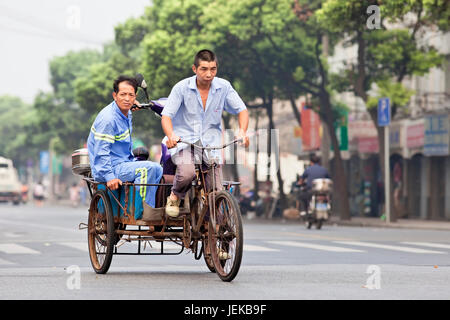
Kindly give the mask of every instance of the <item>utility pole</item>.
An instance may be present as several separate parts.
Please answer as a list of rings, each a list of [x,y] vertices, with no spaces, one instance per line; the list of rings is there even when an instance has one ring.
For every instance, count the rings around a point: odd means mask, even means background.
[[[390,177],[389,144],[390,140],[389,131],[389,126],[391,121],[391,117],[390,98],[380,98],[378,102],[378,126],[384,126],[384,169],[385,203],[385,214],[387,223],[395,222],[395,219],[392,219],[390,209]]]
[[[328,128],[323,122],[322,124],[321,150],[322,165],[329,170],[330,170],[329,160],[330,156],[330,143],[331,145],[330,137],[330,133],[328,132]],[[329,41],[328,37],[325,33],[322,37],[322,52],[324,59],[327,59],[329,50]]]

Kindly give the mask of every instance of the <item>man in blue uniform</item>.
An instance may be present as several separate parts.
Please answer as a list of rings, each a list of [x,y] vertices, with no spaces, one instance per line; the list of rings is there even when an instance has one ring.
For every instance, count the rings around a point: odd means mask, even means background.
[[[97,116],[91,128],[87,143],[92,174],[95,180],[101,182],[106,182],[107,186],[112,190],[116,189],[125,181],[141,184],[152,184],[159,183],[162,175],[162,167],[157,163],[149,161],[136,161],[132,152],[132,116],[131,109],[136,100],[137,83],[134,78],[124,76],[120,76],[114,83],[113,87],[114,91],[113,94],[114,101],[103,109]],[[153,208],[155,207],[155,202],[156,186],[140,186],[138,191],[147,204]]]

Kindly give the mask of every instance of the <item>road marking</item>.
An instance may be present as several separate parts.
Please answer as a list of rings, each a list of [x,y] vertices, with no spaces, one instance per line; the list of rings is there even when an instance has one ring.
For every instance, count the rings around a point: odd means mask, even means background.
[[[58,244],[79,250],[84,252],[88,252],[89,251],[88,246],[87,240],[86,242],[66,242],[58,243]]]
[[[256,252],[276,252],[281,250],[266,247],[254,245],[244,244],[243,250],[245,251]]]
[[[7,244],[0,244],[0,251],[9,254],[40,254],[40,252],[23,246],[15,244],[11,244],[5,243]]]
[[[49,230],[60,231],[67,233],[73,233],[79,235],[79,233],[78,226],[74,226],[74,228],[68,228],[56,226],[53,226],[46,224],[30,223],[22,221],[13,221],[5,219],[0,219],[0,224],[5,225],[16,225],[22,227],[28,228],[29,229],[33,229],[37,228]]]
[[[300,247],[314,249],[327,251],[336,252],[365,252],[365,251],[354,249],[340,247],[330,246],[308,243],[293,241],[267,241],[267,243],[284,246]]]
[[[120,241],[118,244],[118,252],[126,252],[133,251],[137,252],[138,248],[137,242],[128,242]],[[89,249],[87,241],[85,242],[63,242],[58,244],[79,250],[85,252],[89,252]],[[160,243],[155,241],[151,241],[151,246],[147,243],[144,251],[144,242],[141,243],[141,252],[145,252],[160,251]],[[181,246],[174,243],[168,242],[164,242],[164,251],[174,250],[177,251],[181,250]]]
[[[4,232],[4,236],[7,237],[14,238],[18,238],[23,237],[23,234],[18,233],[14,232]]]
[[[13,265],[16,263],[11,262],[6,260],[0,259],[0,265]]]
[[[141,241],[141,252],[146,253],[156,253],[161,251],[161,242],[152,240],[148,241]],[[138,245],[137,241],[129,242],[122,240],[119,241],[117,249],[119,253],[128,252],[138,252]],[[163,248],[164,252],[169,253],[178,252],[182,249],[181,245],[174,243],[170,241],[163,241]],[[198,247],[200,248],[201,243]]]
[[[404,244],[413,245],[429,247],[435,248],[450,249],[450,245],[448,244],[431,243],[423,242],[401,242]]]
[[[382,244],[374,243],[363,242],[353,241],[334,241],[332,242],[348,245],[367,247],[377,248],[398,251],[407,252],[411,253],[432,254],[445,254],[445,252],[428,250],[417,248],[413,248],[401,246],[386,245]]]
[[[276,232],[264,230],[252,230],[252,233],[264,235],[262,236],[266,237],[269,235],[273,238],[283,236],[281,237],[290,236],[300,237],[308,239],[327,240],[335,240],[348,241],[353,240],[353,238],[343,237],[336,237],[320,235],[308,233],[293,232],[287,231],[278,231]]]

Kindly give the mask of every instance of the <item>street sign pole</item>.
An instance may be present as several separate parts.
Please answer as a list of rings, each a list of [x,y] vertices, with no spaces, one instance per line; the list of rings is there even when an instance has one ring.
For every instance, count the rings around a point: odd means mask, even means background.
[[[384,127],[384,141],[385,147],[384,154],[385,160],[384,158],[385,168],[385,175],[384,179],[385,183],[385,210],[387,224],[392,222],[390,210],[391,206],[390,205],[390,169],[389,144],[390,140],[389,133],[389,127],[388,125]]]
[[[390,104],[390,98],[380,98],[378,102],[378,126],[384,126],[384,170],[385,200],[385,215],[387,223],[391,223],[392,219],[390,209],[390,169],[389,144],[390,140],[389,133],[389,127],[391,119]]]

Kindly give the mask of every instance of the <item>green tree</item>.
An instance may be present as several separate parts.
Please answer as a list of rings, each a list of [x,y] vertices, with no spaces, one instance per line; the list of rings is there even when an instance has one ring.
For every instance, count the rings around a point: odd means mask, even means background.
[[[34,112],[30,106],[22,101],[19,97],[7,96],[0,96],[0,133],[2,138],[0,141],[0,156],[12,159],[16,166],[25,165],[28,158],[32,155],[32,151],[28,147],[30,144],[29,138],[26,132],[26,126],[33,117]]]
[[[443,60],[434,47],[428,44],[420,44],[420,31],[432,25],[437,25],[447,31],[450,24],[442,18],[448,17],[450,9],[448,1],[411,0],[407,1],[391,0],[372,0],[363,2],[356,0],[326,0],[317,14],[318,22],[332,34],[341,36],[341,41],[357,45],[357,58],[355,63],[347,63],[345,70],[339,75],[333,77],[341,90],[351,90],[365,102],[373,122],[377,126],[377,116],[376,107],[378,98],[385,94],[391,98],[394,116],[397,109],[405,107],[413,93],[402,86],[402,81],[406,76],[417,75],[424,75],[432,67],[439,66]],[[380,29],[371,29],[366,25],[371,13],[366,11],[370,5],[376,5],[381,11]],[[384,131],[377,127],[380,149],[379,157],[380,165],[384,173]],[[370,91],[375,86],[379,87],[378,93],[371,96]],[[412,14],[414,18],[412,24],[409,18]]]
[[[322,58],[321,44],[323,32],[313,19],[299,19],[293,2],[288,0],[282,1],[269,0],[263,1],[251,0],[243,1],[215,1],[206,10],[207,14],[202,18],[206,29],[216,45],[217,51],[223,50],[223,55],[229,55],[234,59],[230,62],[238,69],[233,71],[241,90],[249,101],[257,99],[262,100],[262,104],[269,118],[269,129],[275,129],[272,118],[273,112],[273,102],[274,98],[290,100],[295,118],[300,122],[300,113],[295,103],[297,96],[311,94],[319,108],[317,110],[332,136],[332,143],[335,151],[335,182],[341,201],[339,210],[343,219],[348,217],[347,185],[334,128],[335,118],[328,79],[327,67]],[[282,186],[280,172],[278,172],[278,181]],[[280,199],[285,195],[280,188]],[[309,8],[311,15],[320,3],[314,9]]]

